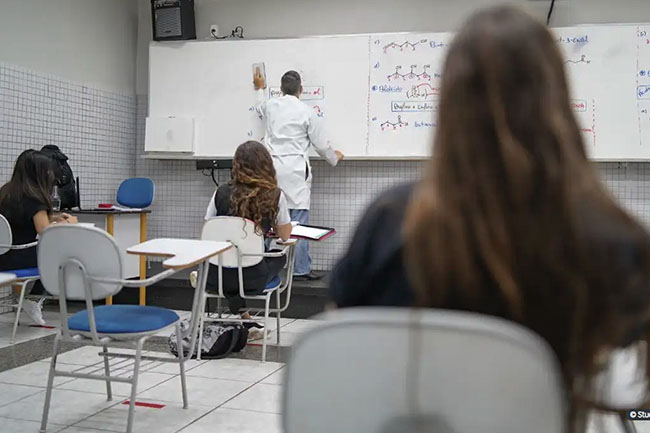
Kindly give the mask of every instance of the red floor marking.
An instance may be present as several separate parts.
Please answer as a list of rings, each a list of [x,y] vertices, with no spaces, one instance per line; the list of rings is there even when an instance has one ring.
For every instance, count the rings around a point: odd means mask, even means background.
[[[135,401],[135,406],[152,408],[159,409],[166,407],[164,406],[166,405],[151,403],[141,402]],[[129,405],[130,401],[128,400],[122,403],[124,405]]]

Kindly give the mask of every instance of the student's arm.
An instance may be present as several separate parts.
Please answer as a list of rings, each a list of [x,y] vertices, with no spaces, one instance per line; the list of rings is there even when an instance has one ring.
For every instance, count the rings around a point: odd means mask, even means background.
[[[37,233],[41,233],[43,230],[51,225],[64,223],[76,223],[78,222],[76,217],[65,214],[68,217],[58,216],[56,218],[50,219],[50,217],[45,210],[39,210],[33,217],[32,219]]]
[[[60,222],[77,223],[78,221],[77,217],[75,217],[64,212],[59,214],[53,215],[50,216],[50,221],[59,223]]]
[[[33,222],[37,233],[40,233],[46,228],[50,225],[56,222],[50,222],[49,216],[45,210],[39,210],[33,217]]]
[[[275,226],[273,228],[275,233],[284,241],[288,240],[291,234],[292,226],[286,198],[283,192],[281,192],[278,201],[278,214]]]
[[[289,224],[277,225],[274,228],[274,232],[279,236],[282,241],[286,241],[290,238],[293,226],[292,226],[290,222]]]
[[[314,147],[317,153],[327,161],[332,166],[336,166],[339,161],[343,159],[343,154],[338,151],[334,151],[327,140],[324,138],[320,122],[312,112],[310,117],[308,129],[308,135],[311,143]]]

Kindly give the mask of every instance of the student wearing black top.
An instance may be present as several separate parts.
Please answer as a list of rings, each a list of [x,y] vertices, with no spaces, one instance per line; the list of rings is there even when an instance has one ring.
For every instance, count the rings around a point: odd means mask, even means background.
[[[552,347],[562,368],[567,400],[567,432],[585,433],[589,401],[597,401],[604,390],[596,378],[612,350],[646,338],[650,311],[650,237],[644,228],[617,204],[600,182],[598,174],[587,157],[580,129],[570,107],[567,82],[559,49],[548,28],[520,10],[503,6],[476,13],[462,28],[449,48],[444,70],[434,147],[435,152],[421,181],[383,194],[367,211],[349,249],[333,272],[330,295],[339,307],[362,305],[402,305],[463,310],[493,315],[516,321],[541,335]],[[637,377],[648,380],[650,368]]]
[[[232,180],[228,183],[219,187],[211,199],[206,212],[205,220],[218,216],[237,216],[254,221],[257,234],[267,235],[271,229],[283,240],[288,240],[292,227],[285,195],[278,187],[272,159],[266,148],[260,142],[248,141],[237,148],[233,161]],[[286,263],[286,257],[279,258],[265,258],[257,265],[245,268],[243,273],[245,293],[261,294],[265,286],[277,276]],[[239,296],[238,274],[236,269],[223,269],[223,289],[232,313],[237,314],[246,307],[245,300]],[[210,265],[207,283],[207,291],[218,292],[218,266]],[[246,320],[252,317],[245,311],[241,317]]]
[[[66,214],[53,215],[50,196],[54,180],[50,158],[36,150],[26,150],[20,154],[16,161],[13,173],[10,181],[0,188],[0,212],[8,221],[11,227],[14,245],[25,244],[35,241],[39,233],[51,224],[76,222],[76,218]],[[0,271],[7,271],[37,267],[37,249],[34,247],[20,250],[11,250],[0,256]],[[25,300],[23,306],[25,311],[36,324],[44,324],[41,312],[42,301],[36,302]],[[38,280],[32,289],[30,294],[42,294],[44,289]]]

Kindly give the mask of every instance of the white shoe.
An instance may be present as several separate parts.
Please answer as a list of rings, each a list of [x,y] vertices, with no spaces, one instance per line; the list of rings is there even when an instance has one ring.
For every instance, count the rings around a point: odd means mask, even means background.
[[[23,302],[22,307],[24,311],[36,325],[44,326],[46,322],[43,318],[42,313],[42,308],[45,298],[41,298],[40,300],[36,302],[29,300],[25,299]]]
[[[189,276],[190,284],[192,288],[196,288],[197,284],[197,275],[198,275],[197,271],[192,271]]]
[[[261,340],[269,337],[270,333],[270,330],[262,328],[250,328],[247,340],[249,342]]]

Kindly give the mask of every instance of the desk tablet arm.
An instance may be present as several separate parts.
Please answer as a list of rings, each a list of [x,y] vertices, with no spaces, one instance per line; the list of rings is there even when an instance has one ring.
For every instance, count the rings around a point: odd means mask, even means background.
[[[135,288],[142,287],[146,287],[156,283],[165,279],[179,271],[176,269],[168,269],[144,280],[117,279],[98,277],[89,276],[88,279],[93,282],[115,284],[119,284],[125,287]]]

